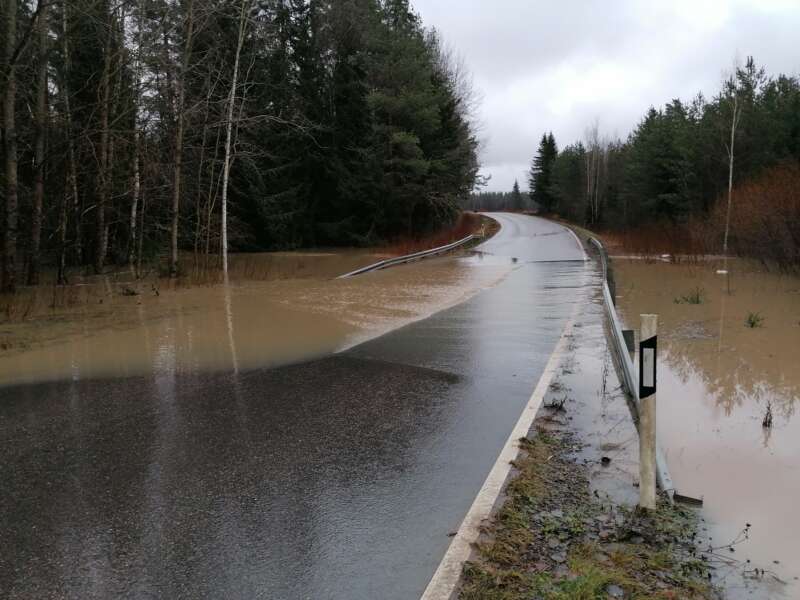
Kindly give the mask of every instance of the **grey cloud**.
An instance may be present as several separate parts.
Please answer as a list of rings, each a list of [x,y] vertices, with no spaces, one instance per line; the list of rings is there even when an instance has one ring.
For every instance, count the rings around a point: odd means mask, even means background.
[[[677,0],[661,4],[629,0],[618,2],[563,1],[555,3],[520,0],[489,2],[482,0],[416,0],[414,4],[427,26],[435,26],[443,36],[465,59],[485,100],[480,116],[486,141],[482,158],[485,172],[494,175],[489,189],[510,189],[515,177],[524,183],[527,166],[543,132],[553,130],[560,147],[581,138],[586,127],[597,118],[604,133],[625,138],[651,104],[658,107],[676,97],[689,101],[699,90],[711,97],[718,91],[723,72],[731,67],[734,57],[754,55],[758,63],[765,65],[770,73],[797,73],[800,62],[796,39],[800,26],[800,11],[796,0]]]

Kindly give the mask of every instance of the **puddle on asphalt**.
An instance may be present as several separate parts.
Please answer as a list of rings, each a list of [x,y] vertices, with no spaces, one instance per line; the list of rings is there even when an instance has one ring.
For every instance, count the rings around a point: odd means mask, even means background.
[[[196,280],[210,282],[205,285],[167,287],[162,280],[156,294],[152,281],[134,284],[108,280],[83,286],[87,301],[71,309],[18,323],[0,323],[0,335],[8,348],[0,352],[0,385],[56,380],[224,370],[241,370],[294,362],[334,352],[447,308],[500,281],[513,267],[467,256],[436,258],[343,280],[330,279],[335,275],[374,261],[375,255],[342,254],[279,253],[256,256],[237,257],[231,268],[231,284],[215,284],[215,272],[199,274]],[[121,293],[125,287],[135,287],[138,295],[129,297]]]
[[[614,259],[618,298],[624,321],[632,328],[638,328],[639,313],[651,312],[659,314],[658,433],[679,493],[704,499],[704,513],[713,523],[713,544],[717,547],[732,541],[748,522],[752,525],[748,541],[725,553],[734,559],[751,561],[750,566],[771,570],[787,583],[754,587],[732,572],[727,581],[732,597],[800,597],[800,557],[797,553],[800,523],[795,514],[800,494],[800,419],[795,414],[800,403],[800,371],[797,367],[800,348],[800,277],[771,273],[743,261],[730,262],[730,295],[725,276],[716,274],[717,265],[678,265]],[[763,320],[758,328],[746,327],[748,314],[757,313]],[[773,427],[767,430],[761,425],[769,405],[773,412]],[[692,297],[699,290],[702,303],[688,304],[682,296]]]

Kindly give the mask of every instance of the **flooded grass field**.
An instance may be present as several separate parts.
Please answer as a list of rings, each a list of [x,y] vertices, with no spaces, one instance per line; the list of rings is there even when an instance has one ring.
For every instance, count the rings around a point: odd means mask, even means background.
[[[796,414],[800,400],[800,278],[767,271],[755,264],[735,260],[729,264],[730,278],[716,273],[719,265],[710,263],[682,264],[636,260],[614,259],[619,308],[628,327],[638,329],[640,313],[659,314],[658,434],[679,493],[704,499],[704,512],[712,522],[713,545],[728,544],[750,522],[749,539],[729,553],[731,559],[742,561],[741,568],[732,570],[727,583],[735,597],[800,597],[800,556],[797,552],[800,527],[795,508],[800,494],[800,419]],[[774,572],[755,588],[737,574],[758,567]],[[768,413],[772,421],[771,427],[763,426]]]
[[[63,288],[27,288],[15,301],[15,314],[7,309],[0,325],[0,385],[64,379],[78,379],[211,370],[246,369],[288,363],[333,352],[443,309],[500,280],[511,266],[485,263],[467,254],[437,258],[339,281],[333,277],[382,258],[365,251],[334,252],[289,252],[234,256],[231,262],[229,285],[224,285],[218,269],[186,266],[183,277],[176,282],[150,277],[137,281],[124,273]]]

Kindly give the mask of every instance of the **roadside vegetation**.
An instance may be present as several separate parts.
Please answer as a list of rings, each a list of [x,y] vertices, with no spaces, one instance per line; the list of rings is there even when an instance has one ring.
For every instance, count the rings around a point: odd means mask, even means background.
[[[386,246],[378,248],[377,252],[398,256],[421,251],[445,245],[462,239],[470,235],[475,235],[483,238],[493,235],[499,227],[496,221],[482,215],[469,211],[465,211],[460,214],[453,225],[427,235],[411,237],[402,236],[391,239]]]
[[[551,132],[543,135],[532,162],[529,182],[530,204],[538,204],[542,213],[554,215],[602,233],[609,246],[629,253],[685,255],[722,255],[727,237],[728,254],[753,258],[784,270],[800,269],[800,77],[782,74],[772,77],[750,57],[723,81],[719,92],[710,98],[700,93],[688,102],[677,99],[660,108],[651,107],[625,140],[603,134],[599,121],[587,127],[584,139],[559,148]],[[474,195],[467,204],[474,209],[489,208],[496,202],[512,198],[510,193],[498,197]]]
[[[745,320],[745,325],[749,328],[759,328],[763,326],[765,319],[760,313],[756,312],[749,312]]]
[[[705,291],[703,288],[697,287],[688,293],[678,296],[674,299],[674,303],[679,304],[685,304],[698,305],[704,303]]]
[[[787,271],[800,271],[800,164],[785,164],[767,169],[763,174],[733,189],[730,225],[730,251],[736,255],[757,260],[764,266]],[[681,221],[643,224],[631,229],[602,228],[602,237],[609,247],[617,252],[656,255],[667,253],[679,260],[689,260],[706,255],[717,255],[721,254],[724,235],[726,203],[720,200],[708,213],[689,217]]]
[[[464,566],[464,581],[460,594],[461,600],[590,600],[610,598],[651,599],[718,599],[720,594],[709,582],[709,567],[706,558],[696,550],[696,515],[685,509],[662,502],[654,513],[646,514],[610,503],[590,493],[587,467],[576,463],[570,456],[576,442],[569,433],[554,433],[541,429],[531,438],[522,440],[522,453],[514,464],[518,472],[507,488],[507,500],[485,532],[484,540],[477,547],[478,558]]]
[[[466,69],[433,29],[426,28],[407,0],[328,2],[156,0],[43,2],[28,0],[0,2],[0,21],[3,25],[0,89],[3,101],[0,201],[2,208],[2,292],[52,279],[63,285],[79,274],[126,266],[142,274],[153,268],[172,278],[179,277],[185,253],[214,258],[228,252],[325,246],[376,246],[402,235],[413,239],[452,225],[477,178],[477,141],[473,122],[476,101]]]

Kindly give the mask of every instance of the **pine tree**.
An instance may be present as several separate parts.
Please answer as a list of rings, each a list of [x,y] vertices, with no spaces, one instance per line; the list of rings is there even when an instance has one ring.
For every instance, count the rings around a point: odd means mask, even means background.
[[[529,179],[530,197],[540,208],[544,212],[552,212],[556,206],[556,198],[553,188],[553,166],[558,154],[555,138],[552,133],[542,135],[537,153],[532,162]]]

